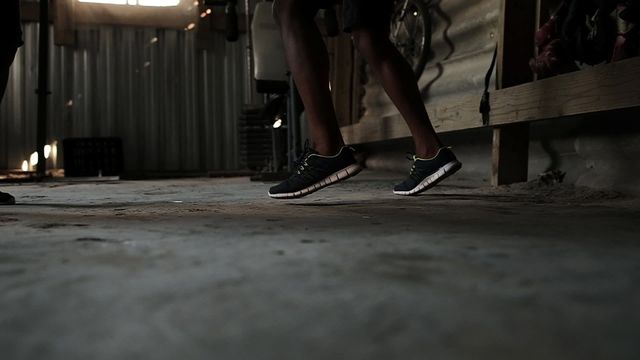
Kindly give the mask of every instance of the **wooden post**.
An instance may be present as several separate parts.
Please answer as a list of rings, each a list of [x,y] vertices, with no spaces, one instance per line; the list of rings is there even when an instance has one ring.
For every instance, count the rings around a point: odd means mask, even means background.
[[[54,8],[54,44],[60,46],[75,46],[75,28],[73,11],[75,2],[71,0],[56,0],[53,2]]]
[[[36,168],[38,179],[43,179],[46,175],[46,160],[44,154],[44,149],[47,138],[47,115],[49,90],[48,92],[49,83],[48,79],[49,73],[49,0],[40,0],[40,11],[39,34],[38,40],[39,44],[38,57],[39,57],[38,70],[38,87],[36,91],[38,97],[37,120],[36,143],[37,147],[38,161]]]
[[[354,96],[353,81],[353,72],[356,67],[354,64],[354,51],[351,39],[349,36],[342,34],[340,36],[328,39],[329,47],[329,54],[331,61],[331,76],[332,96],[338,121],[341,127],[350,125],[354,122],[353,115]]]
[[[508,125],[494,128],[493,133],[492,166],[492,185],[496,186],[526,181],[528,172],[529,132],[529,128],[528,123],[522,124]]]
[[[500,33],[498,48],[497,87],[501,89],[533,81],[533,76],[528,64],[535,53],[534,37],[536,29],[537,5],[537,0],[502,0],[501,7],[501,14],[499,27]],[[496,186],[513,183],[526,181],[528,176],[529,124],[519,124],[493,128],[492,171],[492,185]]]

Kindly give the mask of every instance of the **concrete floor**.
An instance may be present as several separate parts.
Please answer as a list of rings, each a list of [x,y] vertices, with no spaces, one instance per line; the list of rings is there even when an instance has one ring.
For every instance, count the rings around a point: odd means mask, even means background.
[[[240,179],[215,180],[209,179],[99,183],[52,183],[1,187],[17,196],[20,206],[0,208],[0,359],[275,359],[639,359],[640,350],[640,201],[618,195],[563,186],[541,187],[529,185],[488,190],[449,183],[417,198],[398,198],[389,193],[396,177],[369,173],[304,200],[277,202],[265,197],[267,185]]]

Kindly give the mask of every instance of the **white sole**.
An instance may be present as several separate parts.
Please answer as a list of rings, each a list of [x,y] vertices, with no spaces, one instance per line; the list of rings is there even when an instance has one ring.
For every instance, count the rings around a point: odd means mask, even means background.
[[[347,179],[356,175],[362,171],[362,167],[358,164],[353,164],[331,175],[319,182],[309,187],[296,192],[291,193],[277,194],[273,194],[269,193],[269,196],[274,199],[294,199],[303,197],[313,193],[326,187]]]
[[[461,168],[462,164],[458,161],[453,161],[443,166],[437,171],[433,174],[426,178],[419,184],[413,189],[408,191],[394,191],[394,194],[404,196],[409,196],[418,194],[431,188],[436,185],[441,181],[445,179],[456,172]]]

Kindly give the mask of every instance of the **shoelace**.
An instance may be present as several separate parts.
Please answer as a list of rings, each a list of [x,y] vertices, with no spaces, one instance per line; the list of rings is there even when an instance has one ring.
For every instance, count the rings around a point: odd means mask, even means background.
[[[294,165],[296,169],[295,174],[303,176],[303,177],[307,177],[311,176],[308,171],[313,168],[306,162],[309,156],[315,152],[313,150],[310,146],[308,138],[305,142],[302,154],[299,158],[295,160]]]
[[[409,160],[413,162],[412,165],[410,172],[409,177],[415,180],[419,179],[418,178],[417,174],[416,167],[417,156],[413,153],[406,153],[406,157],[408,161]]]

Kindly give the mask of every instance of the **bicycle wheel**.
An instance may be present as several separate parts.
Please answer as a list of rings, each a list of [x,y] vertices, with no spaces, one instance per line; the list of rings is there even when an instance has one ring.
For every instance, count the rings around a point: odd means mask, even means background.
[[[390,38],[392,42],[409,63],[418,77],[422,74],[427,63],[431,45],[431,17],[428,11],[427,5],[421,0],[397,0],[394,5],[390,34]]]

